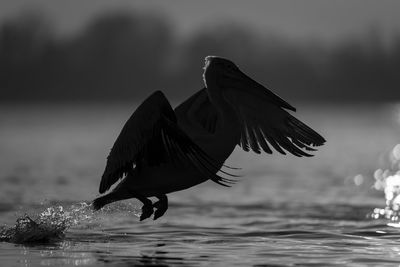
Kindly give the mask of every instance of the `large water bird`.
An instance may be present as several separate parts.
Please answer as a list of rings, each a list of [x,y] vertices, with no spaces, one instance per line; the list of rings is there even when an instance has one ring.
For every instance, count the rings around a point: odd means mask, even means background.
[[[244,150],[259,153],[263,151],[270,154],[275,150],[283,154],[290,153],[296,156],[311,156],[308,151],[315,151],[314,147],[324,144],[325,138],[287,112],[297,110],[278,96],[246,75],[231,60],[209,55],[205,60],[203,78],[205,87],[174,109],[161,91],[156,91],[145,100],[130,117],[122,129],[112,148],[100,183],[99,191],[102,195],[115,183],[122,178],[121,182],[109,193],[94,200],[92,205],[96,211],[109,203],[125,199],[136,198],[144,204],[140,220],[148,219],[154,212],[154,219],[161,217],[168,209],[168,200],[166,194],[189,188],[209,180],[223,186],[229,186],[235,181],[228,176],[234,176],[222,170],[225,160],[230,156],[237,144]],[[159,200],[154,203],[148,197],[155,197]]]

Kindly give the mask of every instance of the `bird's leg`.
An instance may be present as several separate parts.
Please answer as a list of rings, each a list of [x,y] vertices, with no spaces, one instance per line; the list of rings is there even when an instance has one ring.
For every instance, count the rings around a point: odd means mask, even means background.
[[[142,213],[140,217],[140,221],[141,221],[150,217],[153,213],[153,206],[152,201],[145,197],[141,196],[136,196],[136,198],[144,204],[142,208]]]
[[[159,199],[158,201],[154,203],[154,208],[155,206],[156,210],[154,213],[154,220],[155,220],[164,215],[168,208],[168,199],[166,195],[158,195],[160,196],[155,196]]]

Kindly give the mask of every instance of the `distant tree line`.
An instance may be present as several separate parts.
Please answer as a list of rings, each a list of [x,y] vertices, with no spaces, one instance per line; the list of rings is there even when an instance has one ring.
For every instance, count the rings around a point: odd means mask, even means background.
[[[202,87],[202,68],[205,55],[220,55],[231,59],[239,65],[243,71],[287,99],[331,102],[336,101],[400,101],[400,36],[389,46],[383,46],[380,41],[379,34],[363,38],[344,41],[338,44],[329,46],[313,41],[302,43],[293,41],[272,33],[258,34],[245,26],[237,24],[223,24],[194,33],[189,37],[183,40],[176,37],[172,27],[167,19],[153,14],[144,14],[118,12],[105,14],[96,18],[76,35],[60,38],[51,27],[51,22],[42,16],[35,14],[15,18],[0,25],[0,102],[15,101],[19,102],[42,101],[128,101],[141,99],[153,91],[159,89],[165,90],[169,97],[178,100],[188,96]]]

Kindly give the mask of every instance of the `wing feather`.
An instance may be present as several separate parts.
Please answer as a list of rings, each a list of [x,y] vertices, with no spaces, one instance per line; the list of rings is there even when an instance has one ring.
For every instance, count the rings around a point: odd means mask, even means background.
[[[237,177],[221,170],[220,169],[212,158],[190,139],[185,133],[170,122],[166,120],[166,137],[170,152],[173,151],[173,157],[178,157],[181,161],[185,163],[189,163],[193,165],[206,177],[212,181],[224,186],[229,186],[229,182],[230,183],[236,182],[234,180],[222,177],[216,174],[219,171],[234,177]]]
[[[256,127],[255,129],[254,127],[254,132],[256,136],[258,141],[259,141],[259,144],[265,153],[272,154],[272,150],[269,147],[263,134],[262,133],[262,129],[261,131],[260,127]]]
[[[139,156],[146,156],[150,164],[159,164],[166,161],[165,159],[164,150],[161,150],[150,158],[150,151],[156,147],[156,135],[160,132],[161,126],[161,118],[165,117],[172,121],[176,121],[175,115],[168,101],[161,91],[156,91],[143,102],[136,110],[127,121],[123,127],[113,146],[107,159],[107,164],[100,183],[99,192],[103,193],[107,190],[117,181],[124,176],[127,172],[131,171]]]
[[[258,140],[254,133],[254,129],[250,126],[251,127],[247,126],[246,129],[246,131],[247,137],[249,141],[250,147],[255,153],[260,154],[261,152],[258,142]]]
[[[298,157],[308,157],[313,156],[305,151],[315,151],[314,146],[319,146],[325,143],[325,139],[311,128],[290,114],[286,109],[296,110],[286,102],[278,101],[274,94],[265,93],[260,98],[260,87],[255,91],[248,92],[245,88],[232,88],[221,86],[223,89],[223,95],[236,111],[241,123],[241,137],[238,143],[245,151],[251,150],[259,154],[261,150],[267,153],[272,153],[270,146],[280,153],[286,155],[286,151]],[[269,95],[273,99],[268,99]],[[271,92],[268,90],[264,89],[264,91]]]

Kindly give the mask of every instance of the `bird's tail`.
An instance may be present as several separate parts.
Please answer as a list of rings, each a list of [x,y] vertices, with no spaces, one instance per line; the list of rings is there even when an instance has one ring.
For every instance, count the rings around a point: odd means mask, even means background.
[[[134,197],[133,195],[128,192],[124,190],[120,190],[120,187],[116,187],[113,191],[103,196],[97,198],[93,200],[92,205],[92,206],[94,210],[98,210],[105,206],[105,205],[118,201]]]
[[[96,198],[92,203],[93,208],[95,211],[99,210],[106,205],[115,201],[112,196],[112,193]]]

